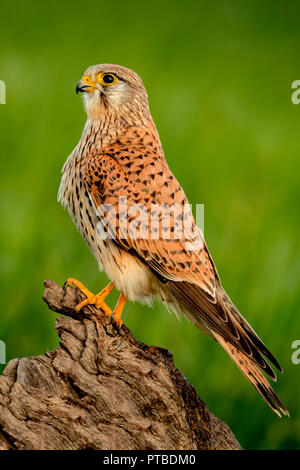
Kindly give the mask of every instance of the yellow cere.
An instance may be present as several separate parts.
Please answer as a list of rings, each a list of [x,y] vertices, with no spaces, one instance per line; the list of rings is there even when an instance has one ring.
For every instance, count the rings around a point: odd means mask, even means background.
[[[94,83],[88,75],[86,75],[82,77],[82,81],[88,85],[89,85],[92,87],[89,89],[85,91],[91,92],[95,88],[95,84]]]

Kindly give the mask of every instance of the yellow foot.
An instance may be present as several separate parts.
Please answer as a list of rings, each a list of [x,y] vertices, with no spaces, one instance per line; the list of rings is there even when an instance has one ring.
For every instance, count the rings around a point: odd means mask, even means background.
[[[84,306],[91,305],[95,305],[97,309],[102,309],[106,316],[110,316],[112,314],[112,310],[109,308],[105,302],[105,299],[109,294],[115,287],[115,284],[111,281],[102,291],[95,295],[88,290],[81,282],[73,278],[69,278],[65,283],[70,286],[73,285],[78,288],[81,292],[85,294],[87,298],[78,304],[75,309],[78,313]]]
[[[120,329],[123,323],[122,319],[121,318],[125,303],[126,303],[127,298],[123,292],[122,292],[119,298],[116,306],[113,313],[112,314],[112,321],[116,326],[119,330]]]

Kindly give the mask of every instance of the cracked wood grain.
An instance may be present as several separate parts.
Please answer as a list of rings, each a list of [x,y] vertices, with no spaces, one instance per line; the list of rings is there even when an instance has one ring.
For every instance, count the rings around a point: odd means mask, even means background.
[[[64,288],[52,281],[45,281],[44,299],[50,309],[64,315],[57,317],[55,326],[60,340],[59,346],[54,352],[47,351],[44,355],[11,360],[0,377],[0,449],[135,449],[157,450],[162,449],[240,449],[240,446],[228,426],[211,413],[181,372],[175,369],[171,352],[156,346],[148,346],[136,340],[124,324],[118,335],[102,312],[91,306],[85,307],[79,314],[74,310],[75,306],[83,297],[79,291],[70,287]]]

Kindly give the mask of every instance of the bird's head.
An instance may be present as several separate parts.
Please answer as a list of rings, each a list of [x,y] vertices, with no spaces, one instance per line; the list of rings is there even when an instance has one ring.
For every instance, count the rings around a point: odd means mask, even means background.
[[[109,64],[98,65],[90,66],[84,73],[81,79],[76,86],[76,92],[82,92],[84,96],[84,101],[87,114],[90,119],[95,120],[100,119],[106,114],[121,116],[134,113],[148,113],[148,99],[146,91],[142,81],[138,75],[133,71],[122,66]]]

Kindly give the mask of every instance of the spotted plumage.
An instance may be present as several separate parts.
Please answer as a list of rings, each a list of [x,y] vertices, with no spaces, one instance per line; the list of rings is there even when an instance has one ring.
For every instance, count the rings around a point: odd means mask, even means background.
[[[232,303],[222,286],[215,266],[207,248],[201,232],[196,226],[185,193],[168,167],[156,128],[149,110],[147,94],[141,79],[133,71],[120,66],[105,64],[88,67],[76,90],[83,92],[85,106],[88,118],[80,141],[65,163],[58,198],[68,210],[79,231],[98,262],[100,270],[104,270],[111,281],[108,287],[95,296],[77,281],[71,278],[68,283],[80,286],[88,298],[77,307],[93,303],[102,308],[108,316],[111,312],[103,300],[115,286],[122,293],[113,314],[115,321],[120,327],[122,311],[126,298],[150,303],[157,297],[177,314],[183,314],[205,333],[221,344],[269,405],[277,413],[289,414],[275,394],[259,368],[275,380],[276,376],[266,359],[270,361],[281,371],[280,365]],[[173,209],[165,214],[164,207]]]

